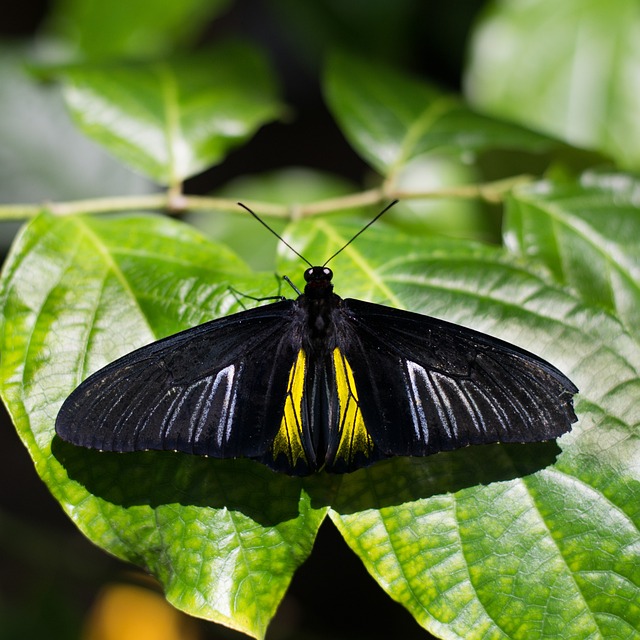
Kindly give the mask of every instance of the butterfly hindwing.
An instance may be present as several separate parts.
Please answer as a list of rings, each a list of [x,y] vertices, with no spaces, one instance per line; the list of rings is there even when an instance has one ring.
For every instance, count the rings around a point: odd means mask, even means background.
[[[279,426],[268,450],[260,460],[275,470],[283,471],[291,475],[305,475],[315,470],[317,465],[312,434],[312,419],[310,415],[310,392],[308,387],[309,379],[309,365],[307,355],[304,350],[300,348],[295,359],[289,370],[284,403],[279,420]]]
[[[332,352],[319,354],[309,357],[304,350],[300,351],[290,372],[286,400],[280,427],[269,450],[261,461],[275,469],[294,475],[305,475],[321,468],[331,472],[348,472],[370,464],[384,456],[375,445],[365,425],[351,365],[339,347],[335,347]]]
[[[361,400],[355,380],[353,369],[342,348],[338,346],[331,353],[331,364],[326,368],[333,372],[331,383],[334,410],[329,414],[332,418],[328,428],[328,438],[325,469],[334,472],[346,472],[368,465],[383,457],[374,442],[365,424],[363,414],[362,401],[367,401],[366,397]]]
[[[554,438],[567,431],[575,419],[571,399],[577,389],[562,373],[543,360],[519,348],[481,333],[429,317],[357,300],[344,300],[342,317],[344,353],[351,365],[360,402],[364,424],[374,443],[386,455],[426,455],[467,445],[497,442],[531,442]]]
[[[260,457],[267,451],[281,423],[289,374],[300,349],[289,327],[294,301],[282,301],[209,322],[164,339],[130,353],[102,369],[82,383],[65,402],[57,418],[56,430],[63,439],[81,446],[119,452],[150,449],[173,450],[216,457]]]

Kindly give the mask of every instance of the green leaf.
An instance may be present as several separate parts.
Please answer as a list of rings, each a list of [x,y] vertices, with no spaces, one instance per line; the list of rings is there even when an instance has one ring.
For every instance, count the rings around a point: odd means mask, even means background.
[[[540,261],[550,269],[557,281],[578,290],[582,298],[617,315],[634,335],[640,325],[640,202],[640,181],[626,174],[587,173],[579,182],[558,185],[546,181],[515,190],[508,202],[505,233],[507,242],[513,251]]]
[[[605,0],[568,0],[560,4],[551,0],[536,0],[529,2],[494,2],[476,27],[472,42],[466,79],[467,93],[472,103],[486,112],[552,133],[577,145],[600,149],[616,158],[622,165],[634,169],[640,167],[640,77],[637,71],[640,60],[640,14],[636,0],[619,0],[614,7]]]
[[[496,247],[426,235],[403,236],[382,219],[333,260],[337,293],[407,308],[472,326],[532,350],[564,370],[581,389],[576,408],[581,422],[555,444],[474,447],[421,459],[396,458],[341,477],[321,473],[302,481],[276,474],[247,460],[215,460],[167,452],[109,454],[75,448],[53,437],[57,408],[79,380],[122,353],[159,337],[239,307],[227,286],[255,295],[274,293],[273,275],[255,276],[230,253],[182,225],[156,217],[57,218],[44,214],[29,225],[12,251],[1,282],[0,386],[4,400],[41,476],[78,526],[98,545],[157,574],[176,607],[261,637],[294,572],[310,551],[317,530],[326,512],[384,590],[405,606],[428,631],[446,638],[636,637],[640,623],[639,534],[638,409],[640,346],[614,315],[562,284],[541,263]],[[324,261],[364,224],[335,215],[292,223],[285,236],[312,261]],[[284,252],[279,266],[300,285],[302,264]],[[614,264],[625,236],[613,234],[605,250]],[[562,235],[557,250],[561,256],[571,249],[572,235]]]
[[[329,57],[325,74],[325,95],[330,108],[348,140],[361,155],[385,177],[395,176],[413,161],[427,154],[436,154],[457,158],[468,163],[479,153],[495,149],[509,149],[534,153],[541,153],[559,149],[562,145],[547,137],[513,124],[499,121],[473,112],[456,98],[400,71],[344,53],[334,53]]]
[[[325,510],[312,508],[299,481],[272,473],[261,465],[247,461],[237,463],[155,452],[124,456],[77,449],[54,438],[53,424],[58,408],[73,387],[90,372],[136,347],[239,306],[228,290],[230,282],[248,293],[261,293],[246,281],[248,270],[234,255],[183,225],[159,217],[136,215],[106,219],[83,217],[61,219],[45,214],[32,221],[19,237],[4,272],[0,300],[3,312],[0,376],[1,394],[42,479],[86,536],[111,553],[144,567],[163,583],[168,599],[178,608],[261,637],[296,569],[308,555]],[[262,290],[276,285],[271,275],[263,280]]]
[[[633,637],[640,623],[640,581],[636,570],[640,556],[640,521],[637,508],[640,491],[638,424],[640,420],[636,398],[640,390],[640,347],[616,319],[559,288],[541,268],[516,260],[500,249],[425,238],[394,238],[382,223],[369,230],[332,263],[338,292],[396,305],[452,320],[502,337],[542,355],[565,370],[581,389],[577,408],[580,421],[559,443],[563,452],[553,467],[553,449],[500,445],[456,451],[421,460],[396,459],[346,476],[331,503],[330,517],[373,576],[391,597],[405,605],[425,628],[440,637],[576,637]],[[361,225],[342,226],[322,219],[304,222],[288,240],[310,253],[312,262],[340,247]],[[616,241],[614,233],[604,249],[614,263],[627,239],[625,232]],[[556,249],[563,255],[571,251],[572,237],[561,237]],[[387,261],[371,260],[385,246]],[[616,220],[616,204],[610,204],[610,215]],[[563,217],[575,222],[574,212]]]
[[[174,46],[190,42],[200,32],[210,19],[222,12],[229,5],[229,0],[185,0],[178,2],[171,0],[128,0],[124,2],[88,2],[84,0],[62,0],[53,4],[53,14],[50,18],[49,29],[58,35],[63,35],[87,57],[94,59],[151,56],[164,54]]]
[[[65,68],[60,72],[66,80],[64,95],[74,120],[85,134],[91,137],[128,165],[159,183],[173,186],[215,164],[222,162],[230,150],[250,137],[261,126],[278,115],[281,109],[276,101],[274,81],[263,56],[251,47],[235,43],[218,46],[205,52],[161,62],[132,64],[86,65]]]

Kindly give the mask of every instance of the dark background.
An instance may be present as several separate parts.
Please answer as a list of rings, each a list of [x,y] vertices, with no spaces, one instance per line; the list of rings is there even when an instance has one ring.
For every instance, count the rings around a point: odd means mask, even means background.
[[[232,3],[225,14],[202,28],[201,44],[233,33],[254,41],[268,52],[282,84],[284,100],[295,115],[289,122],[266,125],[250,142],[231,154],[225,163],[187,182],[186,193],[206,193],[239,176],[289,166],[305,166],[335,173],[362,185],[371,171],[348,146],[323,104],[318,80],[324,42],[328,38],[399,65],[452,90],[459,91],[468,31],[484,2],[469,0],[451,4],[408,0],[385,4],[395,6],[395,20],[386,19],[380,2],[363,3],[360,12],[339,11],[339,2],[316,2],[310,16],[290,10],[296,3],[257,1]],[[102,585],[114,581],[141,581],[134,568],[113,559],[87,541],[67,518],[35,472],[31,461],[3,408],[0,419],[0,639],[40,637],[70,639],[79,637],[82,621]],[[324,523],[310,559],[299,569],[267,637],[274,638],[344,639],[429,638],[405,610],[389,599],[366,572],[359,560],[347,547],[331,524]],[[4,9],[0,27],[0,37],[5,41],[33,37],[45,23],[51,4],[42,0],[27,0]],[[200,638],[239,638],[245,636],[206,622],[195,621],[195,631]],[[310,22],[318,28],[309,31]]]

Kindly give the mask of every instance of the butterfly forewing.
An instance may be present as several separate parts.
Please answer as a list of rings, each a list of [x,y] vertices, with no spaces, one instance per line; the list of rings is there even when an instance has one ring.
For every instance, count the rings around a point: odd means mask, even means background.
[[[289,326],[293,301],[283,301],[203,324],[139,349],[110,364],[83,382],[64,403],[56,422],[57,434],[71,443],[100,450],[121,452],[151,449],[173,450],[217,457],[259,456],[264,453],[275,436],[282,414],[288,375],[299,350]]]
[[[356,339],[349,340],[344,349],[354,371],[355,383],[361,398],[364,422],[374,442],[386,455],[424,455],[467,445],[497,442],[531,442],[554,438],[567,431],[576,419],[572,405],[572,396],[578,390],[562,373],[543,360],[512,345],[478,332],[429,317],[355,300],[344,300],[344,321],[352,325]]]

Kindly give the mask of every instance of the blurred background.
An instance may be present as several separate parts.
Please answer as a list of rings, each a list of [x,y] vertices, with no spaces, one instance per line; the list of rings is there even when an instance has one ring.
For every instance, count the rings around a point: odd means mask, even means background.
[[[576,0],[559,3],[546,0],[487,2],[476,0],[441,3],[411,0],[352,2],[325,0],[304,3],[294,0],[186,0],[114,0],[106,4],[88,0],[24,0],[4,10],[0,28],[0,203],[29,203],[150,192],[157,188],[118,163],[72,128],[55,84],[40,84],[25,71],[28,61],[53,62],[158,56],[181,50],[191,50],[229,35],[246,38],[266,51],[281,83],[283,102],[289,106],[289,118],[263,127],[251,141],[230,154],[224,163],[186,182],[185,191],[194,195],[218,192],[244,176],[298,166],[326,172],[359,188],[375,180],[371,170],[347,144],[323,103],[320,81],[324,52],[336,44],[405,69],[455,93],[462,93],[476,108],[549,132],[571,143],[601,151],[627,170],[637,172],[640,162],[640,6],[637,0],[582,3]],[[157,586],[139,572],[94,548],[72,525],[42,483],[3,409],[0,427],[0,640],[19,638],[82,639],[197,639],[245,637],[222,627],[183,616],[164,603]],[[307,563],[298,571],[269,633],[269,638],[333,639],[429,637],[404,609],[387,598],[329,524],[325,524]],[[20,223],[0,222],[0,250],[4,257]]]

